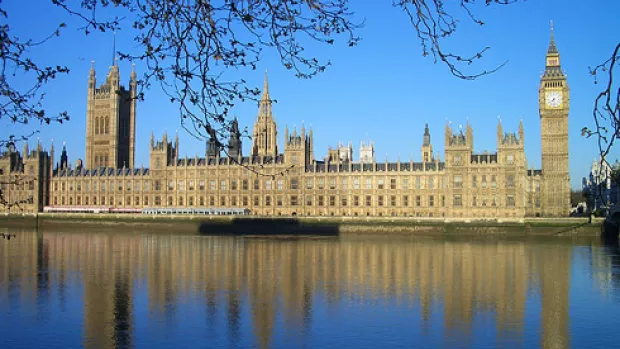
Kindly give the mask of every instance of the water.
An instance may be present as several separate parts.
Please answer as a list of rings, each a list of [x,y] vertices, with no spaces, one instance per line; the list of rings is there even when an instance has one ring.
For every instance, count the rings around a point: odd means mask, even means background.
[[[113,347],[164,348],[204,347],[223,348],[326,348],[431,347],[435,348],[494,347],[605,348],[618,347],[620,340],[620,255],[618,248],[600,246],[596,241],[573,242],[566,239],[503,241],[478,239],[457,241],[436,239],[347,237],[286,239],[187,236],[138,233],[16,232],[18,237],[9,241],[0,238],[0,336],[3,348],[109,348]]]

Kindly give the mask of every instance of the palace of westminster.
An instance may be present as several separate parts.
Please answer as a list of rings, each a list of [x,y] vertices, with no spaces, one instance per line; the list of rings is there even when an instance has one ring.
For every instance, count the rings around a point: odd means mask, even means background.
[[[566,216],[570,209],[570,194],[568,158],[568,128],[569,90],[552,33],[546,59],[546,67],[539,86],[539,104],[541,127],[542,169],[528,169],[524,149],[524,130],[521,122],[517,132],[505,133],[500,121],[497,126],[497,152],[474,154],[473,130],[468,123],[464,131],[455,131],[447,124],[444,133],[444,162],[434,156],[428,125],[424,130],[421,162],[388,162],[376,161],[372,144],[361,144],[358,161],[354,161],[351,145],[329,149],[327,157],[320,160],[315,159],[312,130],[284,130],[284,152],[279,152],[277,127],[272,114],[272,106],[266,77],[253,134],[251,156],[243,156],[237,122],[233,122],[226,152],[212,139],[208,140],[205,157],[180,158],[178,136],[173,140],[164,135],[158,141],[151,136],[149,168],[135,167],[136,73],[132,70],[128,89],[121,85],[118,65],[113,63],[104,84],[97,86],[94,67],[90,69],[86,123],[86,155],[84,163],[79,159],[74,167],[69,165],[66,150],[63,146],[59,165],[54,166],[54,146],[47,152],[39,143],[34,151],[24,145],[22,153],[10,146],[0,157],[0,176],[3,204],[0,211],[32,213],[42,211],[43,207],[107,207],[136,209],[152,207],[248,208],[251,214],[271,216],[377,216],[466,218],[487,219],[500,218],[517,219],[529,216]]]

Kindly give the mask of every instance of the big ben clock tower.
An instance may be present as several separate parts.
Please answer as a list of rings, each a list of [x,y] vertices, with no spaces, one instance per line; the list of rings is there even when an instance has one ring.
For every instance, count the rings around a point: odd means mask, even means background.
[[[569,101],[569,89],[565,74],[561,71],[560,56],[555,44],[552,22],[551,27],[551,38],[546,58],[546,66],[539,88],[539,107],[541,127],[542,166],[544,182],[542,197],[543,214],[547,216],[563,216],[568,215],[570,208],[570,186],[568,156],[568,123]]]

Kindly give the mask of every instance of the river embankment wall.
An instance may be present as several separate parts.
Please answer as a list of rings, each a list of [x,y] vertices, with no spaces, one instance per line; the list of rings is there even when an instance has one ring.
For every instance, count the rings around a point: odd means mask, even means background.
[[[208,235],[227,234],[258,235],[324,235],[369,234],[474,236],[599,236],[601,219],[595,219],[590,223],[588,218],[532,218],[483,220],[398,217],[277,217],[235,216],[155,215],[41,213],[34,215],[0,215],[0,227],[37,228],[47,230],[117,231],[180,233],[199,233]]]

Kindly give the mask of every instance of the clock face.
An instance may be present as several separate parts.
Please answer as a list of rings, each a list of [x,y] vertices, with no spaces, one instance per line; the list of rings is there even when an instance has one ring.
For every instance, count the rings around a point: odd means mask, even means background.
[[[562,96],[561,92],[557,91],[551,91],[546,93],[545,98],[546,105],[550,107],[555,108],[560,107],[562,104]]]

